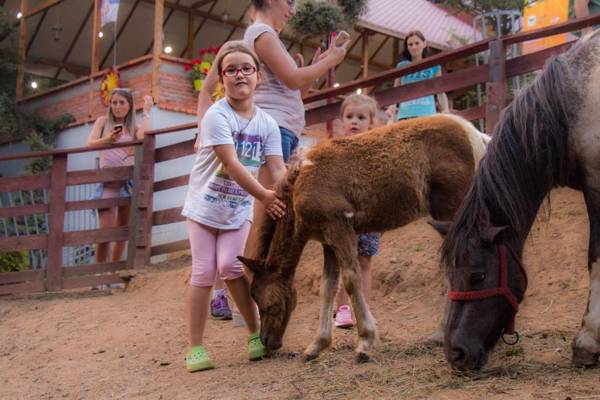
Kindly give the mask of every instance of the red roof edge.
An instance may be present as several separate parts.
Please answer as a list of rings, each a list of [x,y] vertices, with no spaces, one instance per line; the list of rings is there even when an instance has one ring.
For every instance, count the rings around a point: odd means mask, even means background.
[[[447,6],[432,2],[433,5],[441,9],[445,12],[455,17],[470,26],[473,26],[473,20],[476,15],[474,13],[466,11],[461,9],[457,9],[453,7]]]

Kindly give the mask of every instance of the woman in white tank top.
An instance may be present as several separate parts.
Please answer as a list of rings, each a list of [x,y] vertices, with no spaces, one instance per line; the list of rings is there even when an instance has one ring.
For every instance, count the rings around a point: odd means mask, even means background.
[[[130,89],[116,88],[110,93],[109,106],[106,116],[101,116],[96,120],[88,138],[87,146],[94,146],[127,142],[137,139],[141,140],[149,127],[149,114],[154,103],[150,96],[144,96],[143,114],[141,126],[136,124],[134,99]],[[100,168],[107,168],[134,165],[134,147],[119,147],[100,151]],[[132,181],[117,181],[97,184],[94,199],[106,198],[130,197],[132,192]],[[130,213],[130,206],[98,209],[100,227],[103,228],[127,225]],[[96,262],[101,263],[107,262],[109,257],[110,243],[97,243],[96,248]],[[121,261],[127,241],[115,242],[112,254],[111,261]]]

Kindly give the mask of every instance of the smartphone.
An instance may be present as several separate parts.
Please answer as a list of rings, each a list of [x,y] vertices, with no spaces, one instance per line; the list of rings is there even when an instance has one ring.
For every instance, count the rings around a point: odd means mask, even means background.
[[[123,124],[116,124],[114,125],[114,129],[119,135],[122,132],[123,128]]]
[[[337,47],[341,46],[345,43],[350,39],[350,35],[348,32],[341,30],[343,31],[338,32],[336,37],[335,40],[335,46]]]

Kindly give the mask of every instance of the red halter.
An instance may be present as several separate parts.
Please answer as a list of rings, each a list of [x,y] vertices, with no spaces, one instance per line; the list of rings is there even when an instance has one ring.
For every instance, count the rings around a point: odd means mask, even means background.
[[[501,243],[497,245],[499,257],[500,279],[500,287],[474,291],[450,291],[448,295],[452,301],[467,301],[478,300],[500,296],[503,296],[512,307],[514,311],[514,314],[507,326],[504,333],[509,334],[514,334],[515,318],[519,308],[519,303],[516,297],[508,286],[508,268],[505,245]],[[511,247],[507,246],[517,262],[524,276],[527,287],[527,276],[519,258]]]

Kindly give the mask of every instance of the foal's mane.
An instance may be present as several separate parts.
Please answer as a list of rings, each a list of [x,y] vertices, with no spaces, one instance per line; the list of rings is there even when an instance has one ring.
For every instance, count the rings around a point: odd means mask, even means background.
[[[457,255],[464,254],[468,237],[480,236],[482,229],[488,226],[509,226],[521,242],[525,240],[542,201],[553,187],[567,183],[574,167],[574,160],[569,156],[568,139],[569,125],[572,124],[579,100],[569,60],[569,52],[547,62],[543,72],[534,83],[518,95],[503,113],[493,132],[492,139],[467,194],[456,215],[442,246],[442,256],[446,266],[453,266]]]
[[[277,223],[283,223],[285,218],[291,218],[293,214],[292,194],[293,186],[300,171],[301,163],[300,161],[288,166],[287,172],[275,186],[275,190],[280,198],[286,205],[286,216],[276,222],[266,214],[260,227],[257,254],[259,260],[266,260],[275,231]]]

